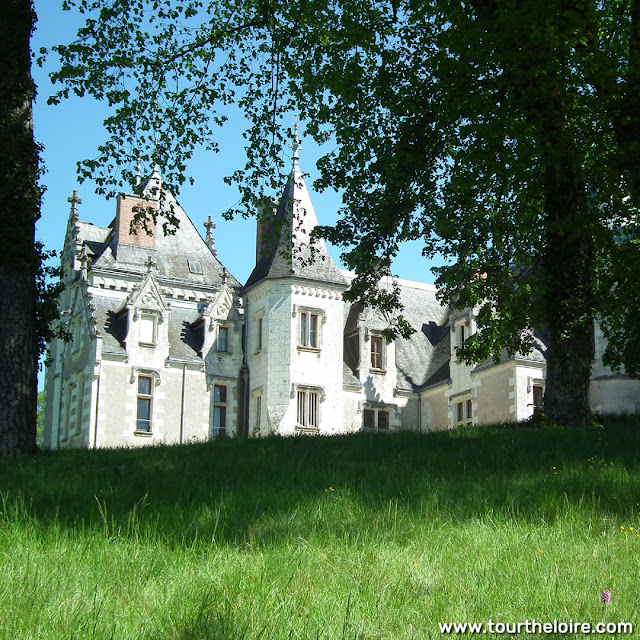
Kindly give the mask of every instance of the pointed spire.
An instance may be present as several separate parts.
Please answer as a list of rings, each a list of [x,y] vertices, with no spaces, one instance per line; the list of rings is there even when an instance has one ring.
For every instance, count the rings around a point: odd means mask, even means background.
[[[215,258],[217,255],[217,251],[215,248],[215,242],[212,231],[217,227],[213,222],[210,214],[207,221],[203,225],[206,229],[206,236],[205,243]]]
[[[265,279],[271,278],[296,277],[323,282],[327,282],[347,286],[344,279],[322,240],[311,242],[311,235],[318,223],[311,199],[299,166],[299,152],[302,148],[298,134],[298,122],[294,126],[293,142],[289,145],[293,152],[293,167],[274,217],[262,216],[258,218],[257,247],[257,263],[245,286],[250,287]]]
[[[293,169],[299,169],[299,151],[303,149],[301,142],[298,135],[298,124],[297,119],[294,125],[294,135],[292,143],[288,146],[293,150],[292,163],[293,161]]]

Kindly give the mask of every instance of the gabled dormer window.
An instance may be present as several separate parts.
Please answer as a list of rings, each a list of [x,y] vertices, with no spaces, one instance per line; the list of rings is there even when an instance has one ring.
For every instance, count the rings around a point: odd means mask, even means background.
[[[195,260],[188,260],[188,264],[189,272],[193,274],[197,274],[201,275],[203,274],[203,270],[200,262]]]

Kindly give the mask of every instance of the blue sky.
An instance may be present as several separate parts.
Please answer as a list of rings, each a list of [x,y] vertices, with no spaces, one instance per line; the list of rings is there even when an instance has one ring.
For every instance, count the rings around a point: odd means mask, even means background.
[[[37,236],[47,248],[59,251],[62,247],[69,210],[67,199],[75,188],[83,202],[78,211],[82,220],[100,226],[107,226],[115,214],[115,203],[95,194],[95,185],[88,181],[78,185],[76,170],[76,161],[97,156],[97,146],[107,138],[101,125],[108,112],[105,106],[88,98],[71,98],[57,106],[47,106],[46,101],[53,89],[48,77],[51,65],[42,69],[34,65],[32,72],[38,88],[38,97],[34,106],[35,137],[44,145],[43,159],[47,169],[42,182],[47,187],[42,208],[42,216],[37,226]],[[244,141],[240,127],[229,125],[219,130],[220,153],[200,152],[195,155],[187,171],[196,180],[193,186],[184,185],[177,199],[200,232],[204,234],[203,224],[209,214],[217,225],[215,236],[219,259],[240,282],[246,281],[255,263],[255,220],[237,219],[229,222],[222,219],[221,213],[238,201],[238,191],[223,183],[223,177],[245,164]],[[62,0],[34,0],[38,18],[37,29],[32,39],[32,49],[35,53],[42,47],[72,40],[82,17],[72,12],[63,12],[60,7]],[[403,249],[394,263],[393,274],[404,279],[433,282],[428,263],[420,254],[420,247],[416,243]],[[320,224],[330,224],[336,220],[340,199],[334,192],[316,193],[312,191],[311,196]],[[301,168],[308,174],[307,185],[311,190],[313,180],[319,176],[314,163],[322,153],[309,138],[303,138],[304,149],[301,153]],[[332,247],[331,254],[339,263],[339,251]],[[291,149],[283,150],[284,157],[290,157]]]

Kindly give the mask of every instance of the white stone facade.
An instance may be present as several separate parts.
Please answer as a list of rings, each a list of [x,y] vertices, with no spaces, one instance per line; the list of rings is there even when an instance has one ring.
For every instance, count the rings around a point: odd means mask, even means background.
[[[476,330],[473,310],[451,312],[437,302],[435,286],[399,280],[404,316],[417,331],[408,339],[388,343],[383,335],[389,320],[374,310],[342,301],[352,275],[338,269],[322,243],[310,252],[308,235],[318,222],[295,156],[294,168],[272,221],[257,228],[258,260],[249,280],[242,287],[217,260],[209,223],[206,243],[170,193],[162,202],[151,201],[151,208],[171,206],[181,225],[175,235],[129,233],[138,207],[150,205],[143,197],[162,182],[156,173],[133,194],[119,198],[115,221],[106,229],[79,221],[74,200],[61,259],[66,288],[61,299],[62,319],[72,335],[72,342],[56,341],[49,346],[53,364],[46,371],[42,446],[49,448],[130,447],[153,444],[187,443],[219,436],[250,436],[350,433],[364,429],[428,431],[506,421],[521,421],[530,418],[544,393],[546,369],[543,338],[531,354],[470,367],[457,359],[456,348]],[[640,408],[640,382],[614,375],[600,363],[604,339],[596,326],[596,357],[590,394],[594,411],[636,413]]]

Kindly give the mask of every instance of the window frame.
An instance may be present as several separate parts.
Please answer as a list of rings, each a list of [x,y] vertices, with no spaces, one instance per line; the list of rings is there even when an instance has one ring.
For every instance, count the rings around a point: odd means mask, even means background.
[[[322,398],[322,393],[321,389],[313,387],[297,387],[296,392],[296,429],[303,430],[315,431],[319,430],[321,421],[320,410],[320,406]]]
[[[382,334],[372,332],[370,335],[370,346],[369,350],[370,360],[370,371],[375,372],[382,373],[386,372],[387,363],[386,350],[386,340]],[[380,343],[380,350],[379,354],[374,350],[374,345]],[[376,361],[379,361],[380,366],[376,366]]]
[[[258,393],[255,397],[255,430],[260,430],[262,426],[262,393]]]
[[[264,310],[262,310],[253,315],[253,319],[256,323],[255,340],[256,345],[255,347],[254,354],[258,354],[261,353],[264,347],[264,338],[263,334],[264,326]]]
[[[218,324],[216,332],[216,338],[215,349],[217,353],[231,353],[230,344],[230,337],[231,333],[229,327],[223,324]],[[225,340],[224,349],[220,348],[221,347],[220,340],[221,332],[224,332]]]
[[[322,344],[322,334],[321,327],[324,322],[325,316],[321,309],[307,308],[298,309],[298,321],[297,344],[299,350],[312,351],[317,352],[321,350]],[[312,336],[315,338],[312,342]],[[313,324],[315,325],[312,331]]]
[[[138,321],[138,343],[142,346],[157,346],[158,328],[158,317],[156,314],[145,311],[140,311]],[[144,320],[151,320],[152,332],[151,341],[143,340],[142,328]]]
[[[544,385],[540,384],[535,384],[535,382],[532,386],[532,404],[534,411],[540,411],[543,409],[544,401],[544,395],[545,389]],[[539,390],[540,402],[536,404],[536,390]]]
[[[455,400],[455,404],[452,409],[452,421],[454,427],[467,426],[472,426],[474,421],[473,398],[470,394],[466,396],[458,396]]]
[[[392,406],[384,405],[386,406],[367,406],[363,407],[363,416],[362,429],[368,431],[390,431],[391,415]],[[380,415],[386,415],[386,426],[380,426]],[[372,416],[372,420],[367,420],[367,415]],[[370,425],[366,423],[370,421]]]
[[[155,380],[152,375],[145,373],[141,373],[137,375],[136,383],[137,387],[136,392],[136,412],[135,433],[139,434],[150,435],[153,433],[153,414],[155,402],[154,401],[154,392]],[[140,402],[147,403],[147,412],[148,418],[140,418]],[[149,389],[148,393],[141,392],[140,387],[141,380],[147,380],[149,383]],[[140,423],[146,423],[146,428],[140,428]]]
[[[213,405],[212,428],[212,433],[213,437],[225,437],[227,434],[227,419],[228,397],[228,385],[220,384],[214,384],[213,389]],[[216,427],[216,415],[221,415],[220,423]],[[220,393],[217,398],[218,391]]]

